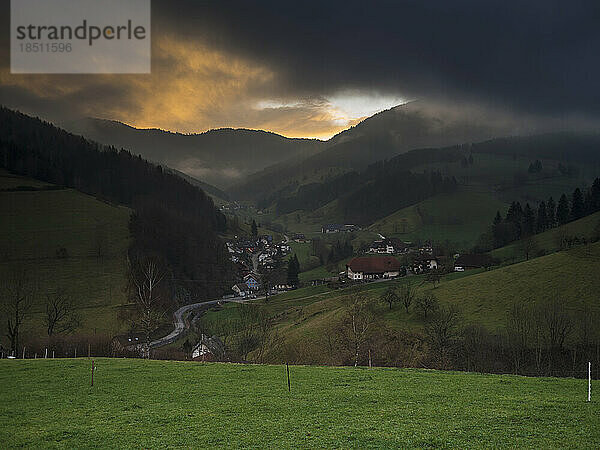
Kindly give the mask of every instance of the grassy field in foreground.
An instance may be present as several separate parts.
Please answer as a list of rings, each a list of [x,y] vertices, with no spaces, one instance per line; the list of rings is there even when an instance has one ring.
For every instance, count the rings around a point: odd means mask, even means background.
[[[284,366],[271,366],[109,359],[98,359],[94,387],[90,386],[90,361],[86,359],[68,360],[0,360],[0,439],[4,447],[122,448],[191,447],[281,447],[464,448],[468,447],[555,448],[598,448],[600,444],[600,402],[586,403],[587,385],[586,380],[519,377],[419,370],[345,368],[290,366],[292,391],[288,393]]]

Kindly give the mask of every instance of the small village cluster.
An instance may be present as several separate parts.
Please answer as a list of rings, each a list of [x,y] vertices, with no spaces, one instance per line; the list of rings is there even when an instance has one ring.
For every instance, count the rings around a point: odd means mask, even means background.
[[[286,241],[274,242],[272,235],[262,235],[255,239],[234,237],[235,239],[226,243],[227,248],[232,262],[236,265],[238,277],[240,281],[232,286],[233,295],[248,298],[256,297],[257,292],[261,289],[261,274],[274,271],[290,253],[291,249]],[[291,289],[284,279],[276,276],[270,283],[270,290],[279,291]]]
[[[440,270],[461,272],[466,270],[491,266],[492,260],[486,255],[472,255],[436,256],[431,242],[416,244],[396,238],[385,238],[381,235],[381,239],[373,241],[369,248],[363,251],[363,255],[354,257],[347,262],[346,270],[332,277],[311,280],[304,283],[311,285],[330,284],[340,286],[349,282],[361,282],[392,278],[409,275],[416,275]],[[236,238],[226,243],[232,261],[237,265],[239,281],[232,286],[232,292],[224,297],[256,298],[258,292],[266,289],[262,282],[265,273],[275,273],[274,269],[281,266],[292,252],[289,242],[308,243],[312,241],[301,233],[295,233],[281,242],[275,242],[272,235],[265,235],[254,238]],[[269,294],[290,290],[299,286],[291,286],[280,272],[269,280]],[[321,227],[322,233],[344,233],[358,229],[355,225],[343,225],[331,224]]]

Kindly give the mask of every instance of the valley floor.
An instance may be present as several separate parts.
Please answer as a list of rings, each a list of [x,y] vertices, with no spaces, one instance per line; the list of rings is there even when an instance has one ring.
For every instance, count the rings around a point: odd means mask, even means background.
[[[441,371],[291,366],[291,392],[287,391],[286,366],[221,364],[113,359],[96,359],[94,386],[90,386],[90,359],[0,360],[0,442],[6,447],[130,448],[179,447],[359,447],[388,448],[427,447],[600,448],[600,404],[598,400],[586,403],[587,385],[586,380],[489,375]],[[600,387],[600,382],[595,381],[594,392]]]

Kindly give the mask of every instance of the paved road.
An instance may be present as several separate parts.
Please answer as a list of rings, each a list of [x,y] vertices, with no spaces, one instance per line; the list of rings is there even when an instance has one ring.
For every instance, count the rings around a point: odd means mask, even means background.
[[[259,259],[260,254],[263,254],[260,251],[255,254],[253,254],[251,259],[252,261],[253,269],[253,273],[258,274]]]
[[[183,306],[174,312],[174,323],[175,327],[173,331],[167,335],[150,343],[150,348],[155,348],[167,345],[177,340],[189,326],[185,319],[190,312],[196,309],[219,303],[226,303],[230,302],[243,303],[249,300],[241,297],[233,297],[231,298],[214,300],[195,303]],[[257,297],[257,299],[263,298],[265,297]]]

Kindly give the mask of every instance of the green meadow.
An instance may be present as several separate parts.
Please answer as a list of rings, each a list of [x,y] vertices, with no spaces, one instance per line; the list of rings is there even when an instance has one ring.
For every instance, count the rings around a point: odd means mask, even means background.
[[[0,440],[5,448],[206,448],[211,447],[234,448],[392,448],[598,448],[600,444],[600,410],[598,401],[586,402],[587,381],[577,379],[529,378],[516,376],[400,369],[290,366],[291,388],[288,392],[285,366],[220,364],[113,359],[97,359],[93,387],[90,382],[91,362],[88,358],[55,360],[0,360]],[[600,383],[594,380],[594,391]]]

